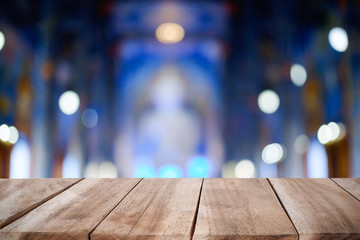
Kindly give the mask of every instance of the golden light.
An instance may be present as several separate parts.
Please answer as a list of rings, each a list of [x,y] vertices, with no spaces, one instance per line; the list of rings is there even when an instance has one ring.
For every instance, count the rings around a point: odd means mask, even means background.
[[[162,43],[175,43],[179,42],[183,39],[185,35],[185,31],[183,27],[176,23],[162,23],[156,30],[155,35],[158,41]]]

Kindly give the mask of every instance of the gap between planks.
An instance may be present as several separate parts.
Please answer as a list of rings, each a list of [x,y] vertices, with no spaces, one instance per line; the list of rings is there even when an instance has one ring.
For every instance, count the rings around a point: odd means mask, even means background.
[[[82,178],[77,181],[62,189],[45,198],[39,202],[22,211],[5,221],[0,228],[1,229],[5,227],[23,216],[32,211],[43,204],[60,194],[77,184],[81,181],[85,179],[83,178]]]
[[[201,196],[204,180],[204,179],[203,177],[199,193],[199,195],[197,203],[195,212],[192,224],[190,231],[190,240],[194,239],[193,238],[193,234],[194,236],[197,221],[199,208],[200,206]]]
[[[131,232],[139,221],[140,219],[144,214],[148,208],[151,204],[154,199],[160,190],[162,188],[159,188],[156,192],[152,198],[149,202],[147,206],[146,206],[144,210],[139,217],[135,223],[131,228],[129,231],[129,233]]]
[[[132,192],[139,184],[144,178],[142,178],[130,189],[131,190],[127,192],[129,193],[126,193],[124,197],[111,209],[97,225],[89,232],[88,236],[88,240],[91,240],[91,235],[96,228],[100,225],[113,210],[122,202],[122,200],[126,198],[130,192]]]
[[[333,178],[328,178],[333,182],[339,187],[350,195],[358,201],[360,202],[360,199],[359,199],[350,192],[340,185],[335,181],[334,182]]]
[[[275,195],[281,206],[285,212],[288,218],[292,224],[297,234],[297,238],[298,240],[300,239],[300,235],[298,231],[289,214],[282,202],[276,191],[270,181],[269,178],[266,178],[266,179],[270,186],[272,190]]]

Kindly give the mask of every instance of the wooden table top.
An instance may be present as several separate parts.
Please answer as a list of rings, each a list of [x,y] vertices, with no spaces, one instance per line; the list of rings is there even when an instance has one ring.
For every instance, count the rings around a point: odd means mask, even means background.
[[[360,179],[22,179],[16,180],[0,179],[0,239],[85,239],[97,240],[110,239],[137,239],[141,240],[156,239],[166,240],[189,239],[233,240],[242,239],[360,239]]]

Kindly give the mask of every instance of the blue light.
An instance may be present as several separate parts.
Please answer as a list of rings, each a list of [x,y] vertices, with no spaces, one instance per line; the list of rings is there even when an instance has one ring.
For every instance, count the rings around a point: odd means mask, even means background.
[[[80,161],[72,154],[67,154],[64,160],[62,168],[62,177],[65,178],[79,178],[81,174],[80,163]]]
[[[159,173],[160,178],[177,178],[182,177],[182,173],[181,169],[177,166],[176,165],[172,165],[168,164],[170,165],[165,165],[160,168]]]
[[[312,139],[310,143],[309,148],[307,155],[307,168],[308,176],[306,177],[313,178],[328,178],[328,161],[326,152],[325,147],[316,140]]]
[[[10,160],[10,178],[29,178],[30,176],[31,154],[29,143],[23,138],[21,136],[18,141],[14,146],[11,153]]]
[[[196,156],[189,159],[189,160],[187,164],[187,171],[188,177],[195,178],[200,178],[209,177],[210,175],[211,167],[211,163],[209,159],[203,156]]]
[[[153,178],[155,177],[155,173],[154,162],[152,158],[146,155],[141,155],[137,157],[136,157],[134,162],[135,162],[134,167],[135,171],[134,172],[134,177],[139,178]]]
[[[154,178],[155,176],[155,171],[152,167],[144,165],[142,166],[140,166],[135,169],[135,172],[134,177],[137,178]]]

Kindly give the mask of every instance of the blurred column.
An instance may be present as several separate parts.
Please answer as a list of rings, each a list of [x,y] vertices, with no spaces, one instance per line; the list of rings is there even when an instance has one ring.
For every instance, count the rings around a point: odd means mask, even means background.
[[[51,134],[52,128],[48,125],[51,121],[48,110],[50,102],[51,94],[49,91],[49,83],[52,79],[52,72],[48,73],[44,72],[44,65],[48,64],[52,64],[51,59],[50,48],[53,31],[53,22],[51,17],[52,11],[52,6],[49,2],[45,1],[43,5],[43,15],[38,26],[39,34],[39,40],[35,48],[33,71],[33,85],[35,94],[34,95],[33,120],[31,142],[33,151],[32,152],[32,177],[39,178],[48,177],[52,177],[51,168],[52,170],[52,157],[51,153],[52,147]]]

